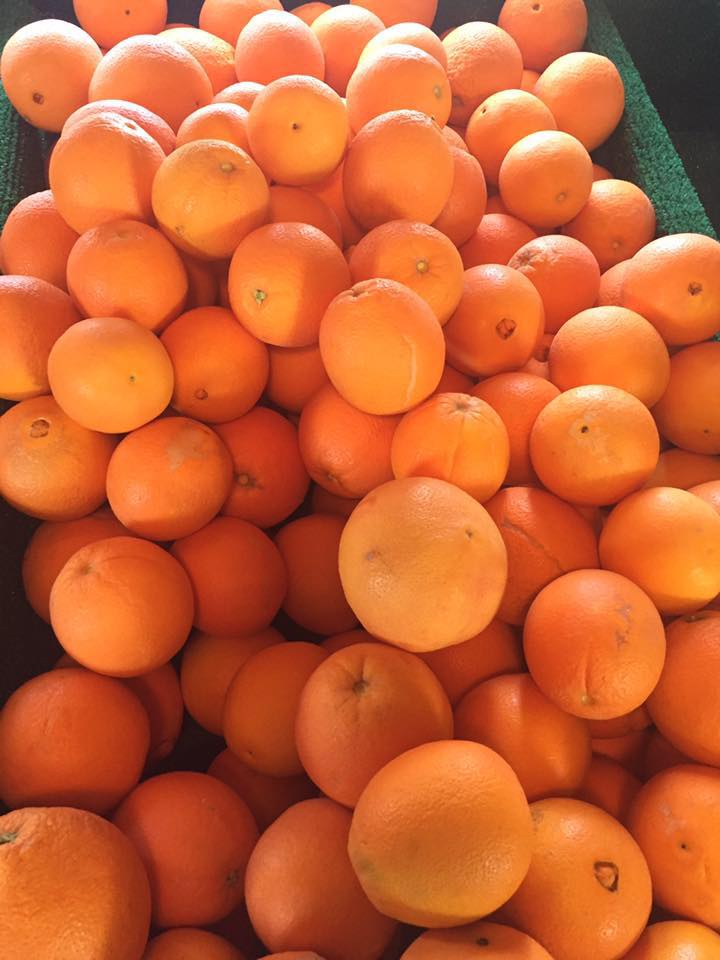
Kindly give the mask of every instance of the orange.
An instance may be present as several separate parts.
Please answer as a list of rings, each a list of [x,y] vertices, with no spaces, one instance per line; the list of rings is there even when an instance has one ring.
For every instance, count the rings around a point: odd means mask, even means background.
[[[484,921],[478,922],[459,928],[433,931],[429,930],[419,936],[402,955],[401,960],[434,960],[440,955],[446,960],[470,960],[478,955],[477,946],[483,947],[482,956],[488,960],[502,960],[513,957],[522,957],[526,960],[553,960],[540,944],[523,933],[507,926]]]
[[[720,372],[720,342],[708,342],[687,347],[675,353],[670,362],[670,373],[668,387],[652,411],[662,436],[677,446],[693,453],[716,455],[720,453],[720,418],[716,413],[714,398]]]
[[[569,389],[548,403],[538,415],[530,436],[530,453],[533,466],[543,484],[555,494],[573,503],[589,505],[605,505],[615,503],[639,488],[651,474],[656,465],[659,453],[659,437],[652,416],[642,402],[626,391],[613,386],[587,385]]]
[[[235,792],[216,778],[193,772],[172,772],[146,780],[130,793],[114,814],[113,822],[135,845],[148,873],[153,900],[153,919],[156,926],[164,927],[209,924],[223,918],[242,901],[245,870],[258,836],[257,826],[247,806]]]
[[[325,82],[341,96],[345,96],[348,83],[368,42],[376,35],[384,30],[383,21],[373,13],[360,6],[344,5],[338,8],[329,7],[312,21],[312,30],[319,41],[323,53],[325,65]]]
[[[511,146],[502,162],[498,178],[501,198],[510,213],[535,227],[550,229],[569,222],[579,213],[589,198],[592,184],[592,161],[583,144],[568,133],[557,131],[540,131],[524,137]]]
[[[122,219],[102,224],[85,232],[74,245],[67,263],[67,279],[69,291],[85,315],[91,317],[126,317],[154,331],[161,329],[177,316],[184,306],[188,292],[188,280],[184,265],[173,245],[158,231],[144,223]]]
[[[269,346],[270,369],[266,392],[269,401],[289,413],[299,413],[318,390],[329,382],[317,344],[312,344],[306,347],[289,348]]]
[[[673,345],[691,344],[707,339],[717,332],[717,317],[720,300],[720,242],[709,237],[685,233],[657,239],[643,247],[628,264],[622,286],[622,305],[635,310],[655,325],[666,343]]]
[[[327,798],[320,798],[296,804],[280,816],[262,835],[251,856],[246,879],[246,896],[248,912],[253,926],[269,950],[280,951],[303,943],[308,949],[307,953],[280,953],[279,958],[314,960],[316,950],[329,957],[341,957],[345,960],[368,960],[381,955],[393,935],[395,923],[375,910],[365,897],[348,858],[347,846],[351,820],[350,812]]]
[[[125,536],[128,532],[109,511],[101,511],[77,520],[46,522],[40,525],[33,534],[24,553],[22,564],[23,585],[28,602],[37,615],[50,622],[49,601],[52,585],[65,564],[76,551],[90,543],[116,535]]]
[[[640,780],[620,764],[609,758],[593,754],[592,758],[584,779],[576,794],[577,798],[600,808],[622,823],[626,821],[630,806],[641,785]]]
[[[661,613],[675,615],[696,612],[720,593],[720,519],[711,506],[686,491],[669,487],[656,487],[638,492],[627,498],[612,511],[601,533],[599,547],[602,566],[630,578],[649,595]]]
[[[243,956],[229,941],[205,930],[184,927],[168,930],[150,940],[142,960],[184,960],[188,957],[196,957],[205,960],[243,960]]]
[[[353,218],[348,211],[345,200],[344,185],[344,161],[325,179],[315,184],[309,184],[308,189],[327,203],[336,215],[341,225],[344,247],[348,247],[358,241],[362,236],[364,231]]]
[[[270,221],[275,223],[299,222],[315,227],[323,232],[342,249],[342,230],[336,214],[321,198],[302,188],[277,184],[270,187]]]
[[[696,762],[716,765],[720,765],[720,738],[717,718],[718,708],[705,681],[715,668],[720,656],[720,612],[709,610],[673,621],[667,628],[667,656],[662,675],[648,702],[648,707],[653,721],[665,738],[678,750]]]
[[[351,276],[354,283],[379,277],[394,280],[409,287],[422,297],[432,309],[441,325],[446,323],[460,302],[463,286],[463,268],[462,261],[452,241],[437,229],[422,223],[399,220],[386,223],[373,229],[362,238],[354,249],[349,261]]]
[[[355,806],[348,844],[349,855],[361,883],[371,902],[385,913],[412,924],[433,927],[457,926],[493,911],[516,891],[528,869],[532,850],[532,827],[525,795],[512,769],[497,753],[477,743],[446,740],[417,746],[392,760],[373,777]]]
[[[438,5],[437,0],[351,0],[359,5],[376,13],[387,27],[393,26],[397,24],[412,21],[427,27],[431,26],[435,17]]]
[[[293,776],[304,772],[296,749],[294,728],[301,692],[311,674],[328,655],[320,646],[306,642],[278,643],[261,650],[249,657],[236,674],[227,691],[223,715],[223,733],[229,749],[250,768],[266,775],[277,777]]]
[[[249,111],[232,103],[210,103],[190,114],[182,123],[177,134],[177,145],[181,146],[192,141],[212,139],[227,142],[249,152],[249,143],[247,129]]]
[[[131,0],[127,2],[121,0],[73,0],[73,9],[81,27],[89,33],[102,49],[107,50],[119,42],[137,34],[156,34],[164,29],[167,19],[168,8],[167,0]]]
[[[494,495],[505,480],[509,459],[509,442],[506,428],[498,414],[484,401],[464,393],[439,393],[404,415],[394,434],[391,451],[393,472],[396,478],[409,477],[435,477],[452,483],[482,503]]]
[[[529,802],[543,797],[573,794],[578,789],[586,774],[591,758],[590,734],[586,723],[560,709],[540,691],[528,673],[515,673],[486,680],[469,691],[455,708],[455,734],[458,739],[475,741],[493,749],[508,762],[517,776]]]
[[[454,176],[454,163],[451,149],[437,124],[425,114],[414,110],[395,110],[376,117],[360,130],[350,144],[344,164],[343,177],[345,199],[349,213],[362,226],[369,229],[391,220],[404,219],[432,223],[441,213],[451,194]]]
[[[232,480],[232,462],[226,447],[210,427],[182,416],[159,419],[130,433],[118,445],[109,464],[107,476],[107,496],[113,512],[124,525],[135,534],[155,540],[166,541],[188,536],[201,528],[216,516],[228,496]]]
[[[372,643],[376,641],[368,632],[359,628],[342,632],[326,638],[321,641],[321,646],[329,653],[333,653],[358,643]]]
[[[607,719],[592,719],[588,721],[592,739],[614,738],[624,736],[632,732],[646,729],[653,724],[645,703],[629,712],[616,717]]]
[[[234,481],[222,511],[226,515],[239,517],[263,527],[270,527],[287,519],[304,501],[309,485],[309,476],[302,459],[295,426],[278,413],[263,407],[256,407],[244,416],[215,428],[230,452],[233,461]]]
[[[720,514],[720,483],[716,480],[694,486],[689,488],[689,491],[699,497],[712,506]]]
[[[133,121],[156,141],[166,155],[172,152],[176,145],[176,137],[174,132],[167,122],[150,110],[137,104],[117,99],[107,99],[86,103],[72,114],[67,120],[62,130],[66,134],[72,126],[80,120],[92,116],[96,116],[101,113],[109,112]]]
[[[314,32],[302,20],[283,10],[269,9],[256,14],[247,25],[241,29],[235,52],[235,67],[237,79],[241,81],[249,80],[265,84],[289,75],[307,75],[323,81],[325,72],[324,58],[322,48]]]
[[[671,960],[675,957],[681,956],[683,951],[694,960],[711,960],[720,951],[720,935],[706,926],[688,921],[667,921],[649,925],[639,940],[623,960]]]
[[[512,36],[520,48],[525,66],[541,72],[560,56],[581,49],[587,33],[588,19],[585,3],[581,0],[505,0],[497,23]]]
[[[234,83],[217,93],[213,99],[213,103],[230,103],[249,111],[258,94],[264,89],[264,85],[251,81],[243,81]]]
[[[49,180],[58,213],[75,232],[80,233],[107,222],[120,219],[151,220],[153,215],[151,200],[153,181],[165,155],[155,139],[134,121],[109,111],[104,111],[75,122],[59,140],[52,152],[49,165]]]
[[[34,126],[57,133],[62,130],[65,120],[88,100],[88,90],[95,70],[102,58],[101,50],[89,34],[72,24],[59,19],[48,19],[26,24],[14,33],[5,44],[0,61],[0,78],[8,99],[22,117]]]
[[[202,728],[219,736],[223,733],[222,715],[227,690],[239,669],[255,652],[282,641],[282,636],[271,627],[257,633],[242,637],[228,636],[218,636],[195,632],[184,647],[180,678],[183,701],[188,712]]]
[[[282,559],[272,541],[254,525],[233,517],[219,517],[194,534],[173,544],[172,552],[188,572],[195,596],[195,626],[206,632],[223,635],[245,635],[259,632],[269,625],[280,608],[286,588],[286,576]]]
[[[373,636],[414,652],[424,652],[466,641],[487,627],[497,610],[506,583],[506,553],[502,538],[485,509],[462,490],[440,479],[408,478],[383,484],[362,500],[348,520],[340,542],[339,569],[345,595],[361,623]]]
[[[616,960],[634,943],[645,926],[650,912],[652,893],[648,867],[640,849],[627,830],[603,810],[581,801],[565,798],[539,800],[531,806],[535,830],[534,848],[529,871],[517,892],[503,908],[503,918],[537,939],[551,954],[554,960],[574,960],[579,954],[598,960]]]
[[[345,105],[339,96],[319,79],[306,76],[288,76],[269,84],[257,96],[252,105],[248,122],[248,133],[251,152],[268,178],[286,185],[308,185],[322,181],[338,167],[344,157],[348,136],[348,123]],[[289,14],[282,14],[301,26],[301,22]]]
[[[256,771],[246,765],[229,750],[225,749],[215,757],[208,770],[209,774],[221,780],[237,792],[247,804],[256,820],[261,831],[265,829],[289,808],[316,795],[318,791],[304,774],[283,778],[271,777]]]
[[[204,30],[221,38],[235,46],[240,32],[252,17],[268,9],[281,10],[280,0],[204,0],[199,13],[199,26]]]
[[[385,46],[363,59],[349,78],[346,95],[349,121],[353,131],[357,132],[373,118],[393,110],[410,110],[419,111],[434,119],[441,128],[449,119],[452,103],[450,85],[443,66],[430,54],[412,45],[398,43]],[[312,29],[318,30],[317,23]]]
[[[535,473],[530,462],[529,437],[536,418],[543,408],[559,394],[557,387],[538,376],[518,371],[501,373],[483,380],[471,389],[471,394],[489,404],[499,416],[506,428],[509,439],[509,461],[505,482],[511,485],[532,483],[535,479]]]
[[[148,673],[135,677],[125,678],[124,683],[137,697],[147,712],[150,723],[150,748],[147,762],[153,764],[166,758],[173,750],[179,737],[184,717],[183,703],[178,677],[174,667],[169,662]]]
[[[332,515],[314,514],[288,522],[277,534],[275,541],[287,569],[287,590],[282,609],[297,624],[317,634],[328,635],[353,628],[357,621],[344,596],[338,573],[338,548],[344,524],[343,518]]]
[[[92,813],[64,807],[16,810],[0,817],[0,886],[5,907],[0,924],[5,960],[25,960],[29,957],[69,956],[81,949],[98,960],[139,960],[146,945],[150,921],[150,890],[142,863],[132,844],[111,824]],[[28,909],[28,902],[35,903],[35,909]]]
[[[174,370],[174,388],[171,402],[174,409],[179,413],[213,423],[229,421],[246,414],[261,397],[268,378],[269,361],[267,348],[241,326],[230,311],[220,307],[210,306],[187,311],[171,323],[162,334],[161,341],[167,352]]]
[[[632,731],[624,735],[610,738],[592,739],[593,754],[612,760],[620,764],[633,775],[637,776],[641,775],[645,755],[651,739],[651,731],[647,729]]]
[[[537,237],[518,249],[510,259],[508,265],[524,274],[533,284],[541,295],[545,312],[545,328],[547,333],[556,333],[565,321],[579,313],[594,306],[597,299],[600,280],[600,271],[594,256],[586,246],[573,238],[555,235]]]
[[[362,63],[369,56],[388,46],[398,44],[406,44],[417,47],[434,57],[445,70],[447,66],[447,56],[441,40],[428,26],[415,22],[399,22],[391,26],[388,26],[379,33],[375,34],[366,44],[358,61]]]
[[[618,69],[610,59],[595,53],[578,51],[564,54],[556,59],[544,70],[534,88],[534,94],[548,106],[554,116],[558,129],[574,136],[591,152],[607,140],[617,126],[624,111],[625,101],[624,85]]]
[[[2,276],[0,280],[0,308],[3,318],[3,327],[0,336],[2,351],[0,362],[0,397],[10,400],[25,400],[50,392],[47,369],[48,357],[55,343],[70,327],[80,320],[80,315],[67,294],[44,280],[28,276]]]
[[[101,814],[109,812],[138,784],[148,754],[150,731],[147,713],[135,695],[121,682],[83,670],[70,668],[41,674],[16,689],[0,712],[0,795],[7,806],[76,806]]]
[[[116,443],[115,438],[82,427],[67,416],[51,396],[42,396],[19,402],[0,417],[0,494],[13,508],[43,520],[71,520],[81,518],[96,510],[105,500],[105,479],[109,462]]]
[[[51,191],[47,190],[24,197],[12,210],[5,223],[0,240],[0,251],[5,274],[34,277],[45,281],[63,290],[67,290],[66,279],[67,260],[78,235],[64,221],[58,211]]]
[[[273,223],[253,231],[238,246],[231,261],[228,290],[232,309],[242,325],[258,339],[276,346],[293,347],[308,346],[317,342],[322,318],[332,299],[350,286],[350,271],[340,249],[325,233],[310,225],[297,223]]]
[[[675,915],[716,927],[720,926],[720,896],[713,879],[720,864],[717,827],[720,793],[720,771],[711,767],[688,764],[673,767],[656,774],[637,794],[629,814],[629,828],[645,854],[652,878],[654,897],[658,905]]]
[[[446,695],[432,671],[415,656],[382,644],[360,642],[334,653],[315,670],[303,689],[296,718],[295,733],[300,760],[311,778],[328,797],[351,807],[355,805],[371,778],[389,761],[415,746],[432,741],[450,739],[453,730],[452,711]]]
[[[541,100],[529,93],[516,89],[507,89],[493,94],[480,104],[469,119],[465,136],[468,148],[480,163],[486,178],[491,184],[497,184],[500,167],[509,149],[522,138],[532,133],[557,129],[553,115]]]
[[[586,245],[594,255],[602,272],[630,258],[654,238],[656,223],[655,210],[649,197],[638,187],[624,180],[603,179],[593,183],[588,201],[578,215],[563,227],[564,233],[577,239]]]
[[[441,378],[435,391],[435,394],[452,392],[455,393],[470,393],[474,385],[474,379],[450,366],[449,364],[445,364]]]
[[[521,645],[512,628],[497,619],[490,622],[486,628],[470,640],[438,650],[419,654],[437,677],[445,691],[453,707],[475,686],[483,681],[502,674],[520,672],[523,668]]]
[[[502,620],[520,626],[524,620],[531,603],[542,588],[563,574],[576,570],[598,567],[597,541],[590,523],[569,504],[543,490],[523,486],[504,488],[487,503],[486,508],[500,532],[508,554],[508,582],[497,614]]]
[[[622,286],[629,261],[623,261],[610,268],[601,275],[600,286],[598,293],[597,302],[598,306],[622,306]]]
[[[452,189],[449,197],[439,216],[433,222],[433,226],[444,234],[457,246],[464,244],[476,231],[485,213],[487,196],[487,190],[482,168],[475,158],[466,150],[451,146],[451,151],[454,167],[454,176]]]
[[[330,384],[317,391],[304,408],[300,418],[298,439],[304,464],[312,479],[323,488],[342,497],[354,499],[364,496],[380,484],[392,479],[391,446],[394,434],[400,420],[398,416],[380,416],[364,413],[348,403]]]
[[[55,398],[65,413],[82,426],[106,433],[121,433],[134,430],[161,414],[169,402],[173,388],[173,368],[165,349],[153,333],[131,319],[109,318],[83,320],[75,324],[58,339],[48,357],[48,377]]]
[[[481,102],[498,91],[519,86],[523,68],[522,57],[518,46],[508,33],[491,23],[475,21],[460,25],[442,40],[447,56],[447,71],[452,91],[453,105],[450,119],[453,124],[465,125]]]
[[[207,75],[214,95],[237,81],[234,66],[234,48],[230,43],[204,30],[200,30],[193,27],[174,27],[165,30],[159,34],[160,38],[172,41],[182,47],[196,59]]]
[[[249,233],[267,221],[269,209],[269,192],[267,182],[260,168],[241,148],[220,140],[199,140],[185,144],[168,157],[159,169],[152,188],[152,206],[160,227],[180,250],[203,259],[227,259],[231,257],[240,241]],[[196,203],[199,191],[204,199],[202,204]]]
[[[592,719],[606,719],[626,714],[644,702],[656,686],[661,674],[665,657],[665,638],[661,618],[648,596],[627,578],[605,570],[578,570],[563,575],[544,587],[534,600],[528,612],[523,631],[525,655],[531,675],[543,693],[562,709],[576,716]]]
[[[460,132],[449,126],[442,127],[443,136],[451,147],[455,147],[466,152],[469,152],[466,144]]]
[[[530,69],[524,68],[520,85],[520,89],[531,94],[540,75],[538,71]]]
[[[687,451],[674,448],[670,448],[661,452],[657,465],[652,475],[645,483],[645,487],[659,486],[676,487],[686,489],[711,481],[720,480],[720,459],[709,455],[692,453]]]
[[[584,310],[569,319],[560,327],[551,344],[548,356],[551,381],[563,391],[582,385],[601,384],[617,387],[633,395],[648,407],[653,407],[664,394],[670,380],[671,365],[667,349],[656,329],[641,316],[625,308],[604,306]]]
[[[332,8],[330,5],[319,0],[310,0],[310,2],[303,3],[299,6],[294,8],[291,12],[297,16],[310,26],[323,13]]]
[[[537,236],[531,227],[514,217],[503,213],[492,213],[488,211],[482,219],[474,234],[461,246],[460,251],[465,269],[485,264],[499,264],[506,265],[517,250]]]
[[[95,71],[90,85],[89,100],[113,99],[128,100],[147,108],[162,118],[176,131],[184,119],[198,108],[211,102],[213,89],[207,74],[196,58],[182,46],[165,37],[141,35],[128,38],[115,45],[105,56]]]
[[[517,270],[496,263],[471,268],[465,272],[463,293],[458,308],[444,328],[448,361],[459,370],[477,376],[489,376],[505,371],[516,370],[530,359],[536,344],[543,332],[544,316],[542,300],[532,283]]]
[[[193,616],[193,600],[190,582],[182,567],[170,555],[155,544],[132,537],[115,537],[88,544],[77,551],[67,562],[55,580],[50,597],[51,622],[58,640],[69,655],[89,669],[112,676],[127,677],[147,673],[168,662],[181,648],[188,636]],[[97,643],[99,633],[103,638],[102,646]]]
[[[437,386],[444,366],[445,352],[442,329],[428,304],[412,290],[393,280],[374,279],[358,283],[335,298],[325,312],[320,327],[320,353],[330,381],[344,399],[365,413],[378,414],[395,414],[405,412],[429,396]]]

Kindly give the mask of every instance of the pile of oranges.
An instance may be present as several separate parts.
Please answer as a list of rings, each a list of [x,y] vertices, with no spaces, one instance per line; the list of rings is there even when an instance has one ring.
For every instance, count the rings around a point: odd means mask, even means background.
[[[277,0],[204,0],[198,27],[167,23],[166,0],[74,0],[79,27],[53,19],[22,27],[2,52],[2,85],[25,120],[58,136],[49,163],[49,189],[23,199],[9,216],[0,241],[0,398],[14,402],[0,418],[0,493],[11,506],[41,521],[27,546],[22,571],[29,606],[50,624],[64,652],[56,667],[17,688],[0,715],[0,923],[2,960],[526,960],[718,960],[720,949],[720,481],[720,243],[694,233],[656,238],[654,205],[641,189],[594,164],[590,154],[616,129],[624,109],[623,80],[608,58],[582,51],[588,23],[583,0],[505,0],[498,25],[477,21],[434,35],[435,0],[362,0],[334,7],[315,1],[285,13]],[[206,773],[174,769],[173,753],[185,714],[227,744]]]

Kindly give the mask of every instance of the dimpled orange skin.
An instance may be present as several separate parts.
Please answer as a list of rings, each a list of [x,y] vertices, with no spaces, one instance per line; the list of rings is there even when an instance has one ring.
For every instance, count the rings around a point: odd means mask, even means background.
[[[497,263],[505,266],[518,249],[538,236],[535,231],[520,220],[505,213],[493,213],[488,209],[475,232],[461,247],[460,252],[465,269],[484,264]]]
[[[626,578],[605,570],[579,570],[565,574],[543,588],[528,610],[523,633],[525,655],[531,675],[542,691],[563,710],[587,719],[608,719],[628,713],[643,703],[652,692],[660,677],[665,657],[665,638],[661,618],[651,601],[643,591]]]
[[[688,757],[699,763],[720,765],[720,725],[718,704],[705,680],[720,662],[720,611],[709,610],[675,620],[667,628],[667,657],[664,671],[648,702],[648,708],[654,723],[671,744]]]
[[[534,71],[542,71],[560,56],[581,49],[587,33],[588,17],[584,0],[530,0],[507,0],[500,11],[498,24],[514,38],[522,53],[524,65]]]
[[[317,78],[305,76],[291,76],[278,79],[261,90],[253,102],[248,120],[248,135],[251,153],[268,178],[282,184],[300,186],[321,182],[339,166],[345,153],[349,134],[346,108],[342,99],[326,84]]]
[[[684,954],[690,960],[712,960],[720,954],[720,935],[705,925],[687,921],[679,920],[661,922],[649,925],[634,947],[626,954],[623,960],[674,960]]]
[[[578,800],[567,798],[552,798],[535,802],[530,807],[535,829],[535,848],[528,873],[518,891],[503,907],[503,918],[524,930],[545,946],[555,960],[574,960],[580,955],[599,960],[619,960],[644,929],[651,909],[652,891],[649,869],[640,848],[628,831],[603,810]]]
[[[118,43],[107,53],[94,73],[90,86],[89,100],[114,99],[128,100],[145,107],[160,116],[176,131],[184,119],[196,109],[212,102],[213,92],[209,78],[198,61],[184,48],[168,39],[154,36],[132,36]]]
[[[687,451],[671,447],[662,451],[659,457],[657,466],[644,485],[644,488],[659,486],[675,487],[687,490],[698,485],[720,480],[720,459],[709,455],[691,453]]]
[[[43,395],[22,401],[9,409],[0,418],[0,493],[8,503],[16,509],[43,520],[71,520],[83,517],[100,507],[105,498],[105,479],[109,462],[116,445],[114,437],[84,428],[67,416],[52,397]]]
[[[143,34],[156,34],[165,28],[168,11],[167,0],[131,0],[123,5],[121,0],[73,0],[73,9],[80,24],[96,41],[103,49],[107,50],[122,40],[134,35]]]
[[[62,290],[67,291],[66,276],[67,259],[78,236],[64,221],[58,212],[51,190],[45,190],[25,197],[11,210],[0,237],[0,254],[6,275],[30,276],[43,280]]]
[[[443,68],[447,68],[447,56],[441,40],[431,29],[417,22],[403,22],[387,27],[375,36],[367,43],[360,56],[360,62],[383,47],[398,43],[416,46],[433,56]]]
[[[21,276],[2,276],[0,280],[0,308],[3,318],[3,330],[0,336],[0,397],[9,400],[24,400],[50,392],[46,365],[49,355],[58,338],[80,319],[80,315],[65,292],[38,278]]]
[[[632,801],[642,785],[640,780],[619,763],[609,758],[593,753],[586,775],[579,789],[575,794],[577,798],[601,808],[625,825]]]
[[[402,955],[400,960],[436,960],[440,957],[444,960],[475,960],[479,953],[478,947],[482,947],[481,956],[487,960],[520,960],[553,960],[542,946],[522,932],[503,925],[481,920],[463,927],[435,931],[429,930],[420,935]]]
[[[347,599],[363,626],[375,637],[414,652],[426,652],[468,640],[487,626],[497,611],[505,585],[507,573],[507,555],[501,536],[484,508],[464,492],[442,480],[410,478],[384,484],[365,497],[352,513],[344,529],[340,544],[339,563],[341,580]]]
[[[235,47],[240,32],[253,16],[267,9],[282,9],[279,0],[205,0],[200,9],[199,18],[199,24],[200,28],[220,37]]]
[[[498,180],[500,195],[510,213],[534,227],[551,229],[568,222],[578,215],[590,196],[592,184],[592,161],[581,141],[562,131],[542,131],[525,136],[510,148],[501,165]]]
[[[415,747],[389,762],[372,778],[355,807],[348,845],[349,856],[366,894],[378,909],[404,922],[434,928],[459,926],[496,909],[516,891],[527,871],[532,851],[532,827],[527,802],[519,781],[507,763],[495,752],[475,742],[444,740]]]
[[[487,264],[465,271],[463,294],[457,309],[444,328],[448,362],[461,371],[472,375],[486,377],[506,371],[516,370],[529,360],[544,329],[544,311],[541,298],[531,282],[518,271],[500,264]]]
[[[348,4],[337,8],[329,7],[314,19],[311,26],[320,43],[323,52],[325,64],[325,82],[341,96],[345,96],[348,83],[368,42],[384,30],[384,23],[378,16],[362,7]]]
[[[405,412],[429,396],[436,388],[444,369],[445,351],[442,329],[431,309],[421,297],[403,285],[391,280],[375,279],[359,283],[335,298],[324,314],[320,327],[320,352],[330,380],[344,399],[364,412],[374,414],[395,414]],[[366,375],[370,367],[377,371],[371,382]]]
[[[714,402],[715,393],[720,377],[720,343],[712,341],[705,343],[692,345],[674,353],[670,363],[670,375],[667,389],[653,410],[661,434],[675,445],[693,453],[715,455],[720,454],[720,420]]]
[[[487,197],[487,188],[482,168],[476,159],[465,149],[450,144],[454,167],[454,177],[451,193],[439,216],[433,222],[433,226],[444,234],[457,246],[464,244],[473,234],[478,227],[486,211]]]
[[[302,187],[278,185],[270,186],[270,220],[274,223],[300,222],[313,226],[325,233],[339,248],[343,247],[341,226],[337,216],[325,201]]]
[[[720,517],[710,505],[686,491],[670,487],[655,487],[640,491],[628,497],[611,512],[600,535],[599,549],[602,566],[628,577],[649,595],[662,614],[676,615],[696,612],[715,598],[720,591]],[[633,550],[628,550],[628,544],[638,544]]]
[[[259,340],[276,346],[303,347],[317,342],[322,318],[333,299],[350,286],[350,271],[340,249],[325,233],[307,224],[293,223],[273,223],[255,230],[241,242],[234,253],[230,266],[228,289],[232,310],[242,325]]]
[[[92,543],[77,551],[64,566],[52,587],[50,598],[50,614],[53,630],[67,653],[88,669],[111,676],[130,677],[149,672],[168,662],[184,644],[190,631],[193,614],[193,599],[190,581],[179,563],[157,545],[134,537],[114,537]],[[101,649],[97,643],[98,628],[103,630],[103,644]]]
[[[289,75],[308,75],[322,81],[325,73],[324,57],[319,41],[311,29],[298,18],[283,10],[264,10],[252,18],[240,32],[235,51],[235,68],[238,81],[249,80],[267,84]]]
[[[567,390],[548,404],[537,417],[530,436],[530,453],[533,466],[543,484],[555,494],[573,503],[587,505],[605,505],[617,502],[639,488],[655,469],[659,453],[659,437],[652,415],[637,398],[616,387],[589,385]]]
[[[217,94],[213,99],[213,103],[230,103],[241,107],[249,111],[252,104],[259,93],[264,89],[264,85],[251,81],[243,81],[232,84]]]
[[[720,810],[720,772],[717,768],[695,764],[681,764],[660,772],[647,782],[636,796],[628,816],[628,827],[646,856],[652,877],[654,896],[657,904],[675,915],[700,922],[716,928],[720,926],[720,897],[714,878],[720,865],[720,849],[718,845],[718,814]]]
[[[244,960],[243,955],[225,939],[205,930],[187,927],[169,929],[150,940],[142,960],[181,960],[185,957],[197,957],[203,960]]]
[[[269,214],[269,189],[266,179],[257,164],[240,148],[224,141],[204,140],[191,142],[177,149],[160,167],[152,187],[152,207],[160,227],[173,243],[183,251],[199,258],[213,260],[230,258],[243,238],[266,221]],[[205,200],[200,206],[196,201],[200,193]]]
[[[149,934],[151,905],[149,884],[143,865],[133,845],[111,824],[92,813],[65,807],[36,807],[16,810],[0,817],[0,834],[5,839],[0,848],[0,893],[4,907],[0,920],[0,932],[5,960],[25,960],[30,957],[92,956],[98,960],[140,960]],[[38,901],[44,905],[39,916],[37,908]]]
[[[490,23],[476,21],[460,25],[444,38],[443,43],[447,56],[447,70],[453,97],[453,106],[449,121],[456,125],[464,125],[480,103],[492,94],[504,89],[519,87],[523,69],[522,56],[516,43],[504,30]]]
[[[93,116],[103,112],[110,112],[134,121],[138,125],[156,141],[166,155],[172,152],[176,145],[176,137],[174,132],[167,122],[150,110],[137,104],[122,100],[109,99],[88,102],[74,112],[65,123],[63,130],[67,132],[73,124],[86,117]]]
[[[57,133],[61,132],[66,119],[87,100],[89,87],[94,72],[102,58],[100,49],[91,37],[77,26],[58,19],[48,19],[24,25],[6,41],[0,61],[0,74],[6,95],[20,115],[34,126]]]
[[[652,323],[668,345],[683,345],[695,343],[712,337],[717,331],[720,305],[720,242],[702,235],[685,233],[660,238],[649,243],[629,261],[622,283],[621,304],[638,312]]]
[[[704,483],[698,484],[689,488],[691,492],[708,503],[720,514],[720,481],[715,480]]]
[[[172,27],[159,33],[160,37],[177,43],[194,56],[208,76],[214,95],[237,81],[234,66],[234,47],[222,39],[193,27]]]
[[[433,223],[441,213],[451,193],[454,176],[454,165],[451,149],[438,126],[426,115],[414,110],[398,110],[373,118],[352,140],[345,159],[343,177],[345,199],[349,213],[362,226],[369,229],[391,220],[404,219]]]
[[[153,137],[133,121],[110,112],[90,115],[74,124],[57,143],[50,158],[49,181],[58,211],[71,228],[79,233],[113,220],[128,218],[148,222],[153,218],[151,196],[154,179],[166,155]]]
[[[212,103],[194,112],[180,126],[177,136],[177,145],[182,147],[185,143],[205,139],[212,139],[226,141],[248,152],[250,148],[247,131],[248,111],[232,103]]]
[[[573,795],[581,784],[589,766],[591,755],[590,734],[586,723],[560,709],[541,692],[528,673],[518,673],[487,679],[468,692],[455,709],[455,733],[458,739],[472,740],[484,744],[497,752],[511,765],[521,784],[529,802],[548,796]]]

